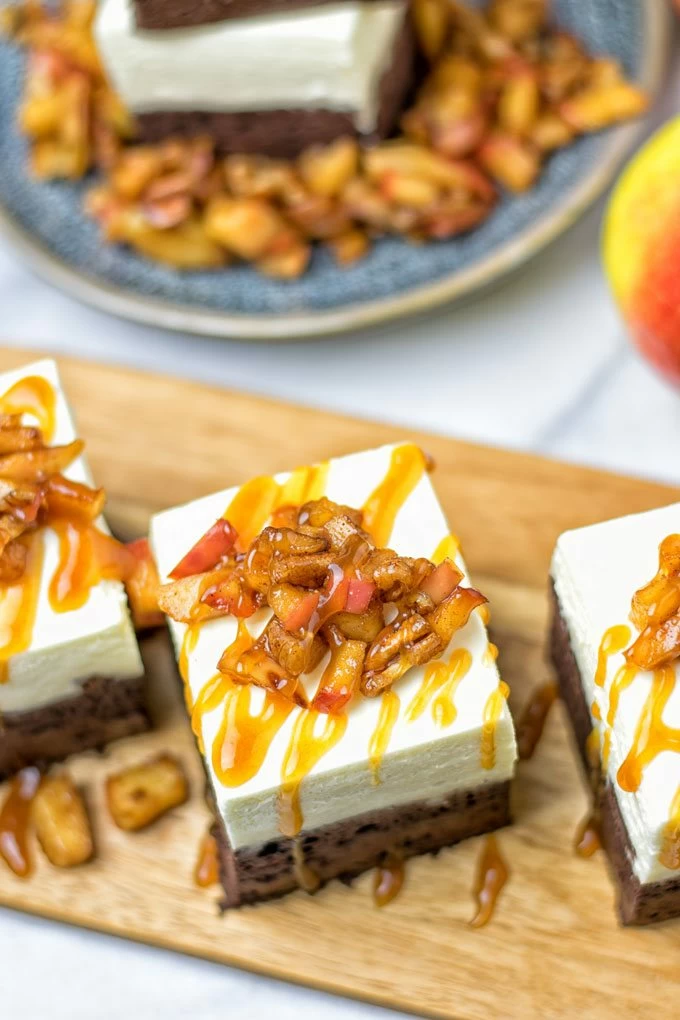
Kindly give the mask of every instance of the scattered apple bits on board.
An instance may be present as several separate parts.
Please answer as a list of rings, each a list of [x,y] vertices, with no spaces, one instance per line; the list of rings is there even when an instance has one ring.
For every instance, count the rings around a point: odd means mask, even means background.
[[[492,0],[483,13],[451,0],[414,0],[414,20],[419,43],[431,66],[411,108],[402,115],[402,136],[369,149],[348,137],[306,151],[294,162],[242,155],[219,158],[210,137],[135,146],[133,121],[107,83],[91,33],[96,6],[91,0],[68,0],[55,16],[35,0],[27,0],[3,12],[4,29],[30,52],[19,122],[31,142],[31,170],[36,177],[77,179],[96,168],[102,179],[86,198],[86,211],[98,221],[108,242],[128,245],[152,260],[185,270],[225,267],[235,260],[250,262],[265,275],[291,280],[305,273],[315,241],[327,245],[341,266],[362,259],[377,236],[396,233],[415,243],[450,238],[474,229],[494,211],[499,187],[515,194],[533,187],[549,154],[582,135],[644,113],[648,97],[626,79],[616,60],[590,56],[575,37],[548,25],[548,0]]]

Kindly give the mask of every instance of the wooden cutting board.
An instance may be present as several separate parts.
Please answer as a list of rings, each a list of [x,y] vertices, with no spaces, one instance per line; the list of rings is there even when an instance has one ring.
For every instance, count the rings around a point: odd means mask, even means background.
[[[98,860],[72,872],[59,872],[40,857],[34,878],[24,882],[0,868],[0,904],[421,1014],[450,1018],[614,1017],[618,1020],[677,1014],[680,921],[638,931],[617,927],[613,892],[601,853],[586,861],[572,854],[573,835],[589,804],[560,706],[554,707],[534,759],[520,764],[514,794],[515,825],[498,837],[512,873],[490,925],[477,931],[467,925],[473,910],[471,891],[481,840],[472,840],[437,856],[409,861],[404,892],[388,907],[379,911],[372,904],[369,875],[347,888],[336,881],[313,898],[299,892],[279,901],[218,915],[218,889],[200,890],[191,881],[198,844],[209,820],[202,796],[202,773],[180,698],[166,636],[161,633],[146,643],[145,656],[151,674],[156,732],[121,742],[103,757],[87,753],[68,766],[86,789],[96,830]],[[546,627],[546,577],[553,540],[564,529],[678,500],[677,489],[352,419],[165,378],[62,358],[63,377],[98,480],[109,491],[110,523],[129,538],[143,532],[150,512],[265,473],[406,438],[420,442],[438,462],[434,480],[454,530],[459,534],[475,581],[490,597],[501,670],[512,689],[511,707],[520,711],[530,689],[550,676],[543,655]],[[103,778],[111,771],[169,747],[184,760],[194,787],[190,802],[146,832],[128,835],[114,829],[102,801]],[[0,371],[32,360],[34,353],[0,349]]]

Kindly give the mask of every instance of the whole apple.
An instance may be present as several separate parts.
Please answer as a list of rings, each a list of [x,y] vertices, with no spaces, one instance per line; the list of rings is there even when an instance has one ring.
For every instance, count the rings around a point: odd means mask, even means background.
[[[617,183],[606,214],[603,233],[603,259],[609,282],[635,343],[646,358],[669,380],[680,387],[680,117],[665,125],[632,159]]]

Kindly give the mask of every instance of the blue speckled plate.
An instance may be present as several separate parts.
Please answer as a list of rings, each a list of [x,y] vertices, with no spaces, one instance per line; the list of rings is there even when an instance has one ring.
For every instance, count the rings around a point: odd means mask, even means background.
[[[22,57],[10,44],[0,43],[0,224],[39,273],[82,300],[121,316],[172,329],[251,340],[295,339],[346,330],[432,307],[470,293],[521,264],[568,227],[605,188],[640,130],[640,125],[626,125],[601,135],[584,138],[551,158],[537,186],[526,196],[506,198],[480,228],[462,238],[415,247],[393,237],[379,241],[367,258],[349,269],[338,268],[329,253],[317,250],[307,275],[294,282],[273,281],[244,266],[215,272],[183,273],[167,270],[124,249],[100,244],[98,228],[80,212],[85,185],[36,183],[26,174],[26,146],[14,123],[22,73]],[[667,0],[553,0],[556,21],[584,40],[592,51],[618,56],[629,74],[654,93],[662,76],[669,36]]]

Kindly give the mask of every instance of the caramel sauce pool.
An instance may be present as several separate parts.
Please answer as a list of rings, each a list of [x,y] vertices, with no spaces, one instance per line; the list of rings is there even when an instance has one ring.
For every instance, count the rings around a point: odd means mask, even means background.
[[[383,907],[392,902],[402,889],[405,878],[405,869],[403,860],[396,854],[389,854],[384,862],[375,869],[373,881],[373,901],[377,907]]]
[[[27,767],[20,771],[11,781],[8,794],[0,811],[0,854],[15,875],[21,878],[28,878],[33,873],[33,861],[28,842],[31,808],[32,802],[39,788],[41,780],[40,771],[34,767]]]
[[[518,752],[520,760],[526,760],[532,757],[540,739],[550,710],[558,695],[558,690],[555,683],[547,683],[536,688],[530,697],[517,724],[516,733]]]
[[[578,827],[575,839],[574,848],[577,855],[586,858],[592,857],[601,847],[601,842],[600,821],[598,812],[595,809],[586,817]]]
[[[477,912],[470,922],[471,927],[478,928],[486,925],[492,916],[500,893],[509,878],[509,869],[502,856],[495,836],[490,835],[485,838],[478,863],[477,873],[473,891],[477,902]]]
[[[216,884],[219,880],[219,870],[217,842],[211,833],[207,832],[204,836],[199,847],[199,852],[194,871],[194,882],[198,887],[206,888]]]

